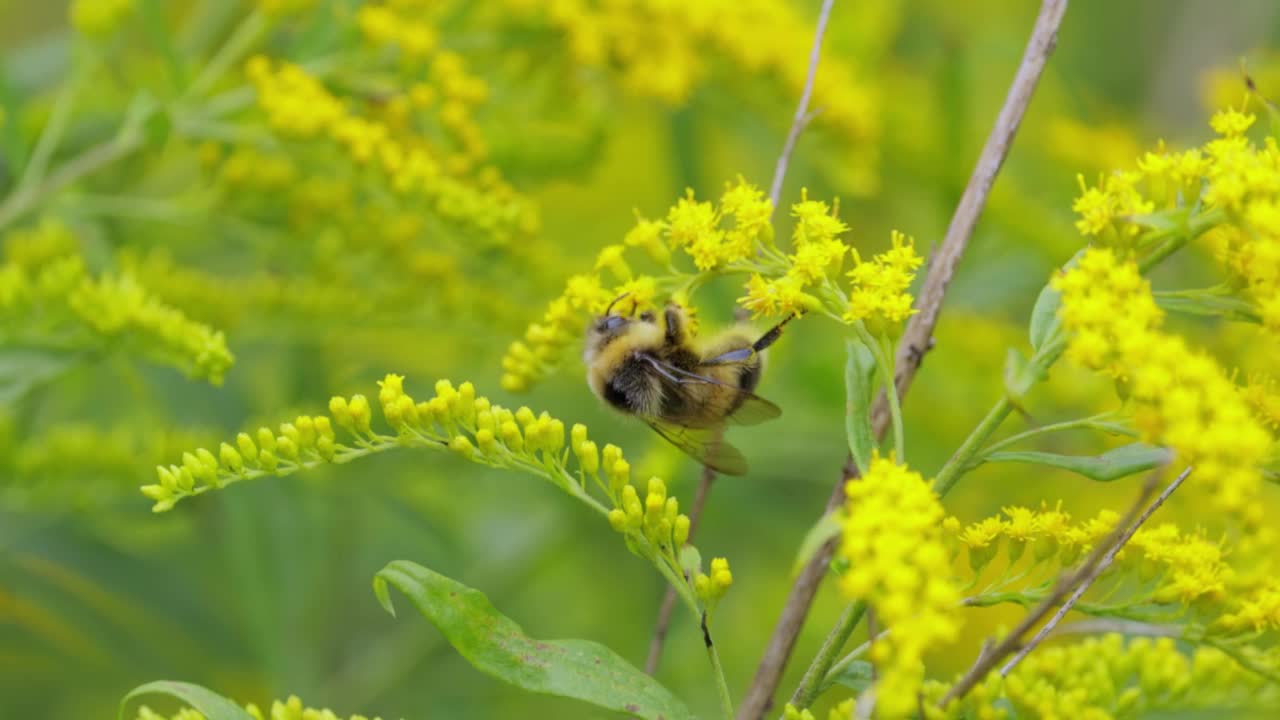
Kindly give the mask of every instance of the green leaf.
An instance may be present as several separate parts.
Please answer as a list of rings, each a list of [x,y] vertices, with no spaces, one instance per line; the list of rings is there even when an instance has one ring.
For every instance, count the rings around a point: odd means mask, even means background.
[[[690,577],[701,570],[702,566],[702,561],[700,553],[696,547],[690,544],[687,544],[679,550],[679,561],[682,570]]]
[[[393,561],[377,574],[408,597],[420,611],[470,664],[481,672],[528,691],[577,699],[597,706],[643,718],[692,719],[690,711],[664,687],[603,645],[583,640],[558,640],[542,641],[526,636],[516,622],[498,612],[484,594],[409,561]]]
[[[1009,397],[1015,401],[1020,401],[1032,387],[1046,376],[1043,368],[1028,362],[1019,351],[1011,347],[1007,351],[1004,372],[1004,384]]]
[[[201,713],[208,720],[253,720],[252,716],[236,703],[205,688],[197,685],[175,681],[154,681],[136,687],[122,699],[119,709],[119,720],[125,720],[127,707],[130,700],[144,695],[159,694],[175,698]]]
[[[1057,313],[1062,301],[1061,293],[1050,285],[1046,284],[1038,296],[1032,311],[1029,326],[1029,335],[1032,348],[1038,351],[1058,327]]]
[[[798,550],[792,569],[792,576],[797,575],[800,571],[826,542],[839,534],[841,530],[841,524],[837,513],[831,512],[821,517],[807,532]]]
[[[831,681],[860,693],[864,691],[873,684],[873,668],[870,662],[858,660],[851,662],[841,669],[839,673],[830,678]]]
[[[1175,295],[1171,294],[1153,293],[1158,307],[1171,312],[1193,315],[1219,317],[1232,320],[1256,323],[1261,323],[1261,318],[1253,306],[1240,298],[1218,292],[1210,289],[1199,291],[1181,291]]]
[[[82,357],[82,353],[27,347],[0,348],[0,405],[11,404],[40,384],[52,380],[67,370]]]
[[[1131,443],[1095,456],[1080,456],[1031,451],[1012,451],[991,453],[983,459],[987,462],[1011,462],[1036,464],[1065,469],[1096,481],[1109,482],[1163,465],[1172,458],[1169,449],[1138,443]]]
[[[849,449],[860,472],[864,473],[868,470],[875,445],[870,419],[870,411],[875,385],[874,381],[876,366],[874,355],[869,348],[855,340],[847,340],[846,386],[846,430]]]
[[[1127,218],[1130,222],[1143,227],[1160,232],[1170,233],[1182,231],[1186,228],[1189,212],[1184,208],[1174,208],[1154,213],[1132,215]]]

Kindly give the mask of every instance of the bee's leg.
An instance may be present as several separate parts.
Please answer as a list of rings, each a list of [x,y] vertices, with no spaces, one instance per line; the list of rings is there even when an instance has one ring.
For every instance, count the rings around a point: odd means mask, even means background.
[[[728,351],[704,361],[704,364],[719,364],[739,362],[745,361],[757,353],[762,352],[777,341],[781,334],[784,326],[795,316],[791,316],[783,320],[758,339],[752,345]]]
[[[675,303],[668,303],[665,308],[664,312],[665,334],[665,341],[669,344],[679,344],[683,341],[684,335],[684,316],[682,310]]]
[[[783,328],[796,316],[792,315],[780,322],[763,335],[752,345],[752,349],[757,352],[761,352],[770,346],[778,340],[782,333]]]

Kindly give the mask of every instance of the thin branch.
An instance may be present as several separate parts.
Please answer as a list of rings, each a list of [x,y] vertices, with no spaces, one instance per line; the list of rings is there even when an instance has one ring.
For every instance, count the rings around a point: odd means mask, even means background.
[[[1056,35],[1067,6],[1067,0],[1044,0],[1022,60],[998,117],[979,158],[943,240],[934,257],[920,295],[919,312],[910,319],[897,348],[895,384],[901,398],[909,387],[924,355],[932,347],[932,336],[949,283],[967,246],[995,179],[1008,153],[1035,88],[1056,42]],[[771,707],[773,696],[833,553],[835,544],[829,541],[807,563],[795,581],[759,666],[751,687],[738,712],[738,720],[757,720]],[[833,490],[823,513],[836,509],[843,500],[843,484],[856,475],[852,460],[848,457],[839,482]],[[889,425],[888,399],[881,393],[872,410],[873,429],[879,438]]]
[[[1137,520],[1115,543],[1090,572],[1084,576],[1078,586],[1047,623],[1033,636],[1032,640],[1019,650],[1002,668],[1000,672],[1002,677],[1007,676],[1017,664],[1041,643],[1075,605],[1098,577],[1110,567],[1116,555],[1146,521],[1168,498],[1182,483],[1193,468],[1188,467],[1178,475]]]
[[[986,677],[988,672],[1002,660],[1015,652],[1020,652],[1014,661],[1019,660],[1044,638],[1041,633],[1020,651],[1023,636],[1071,593],[1093,580],[1132,536],[1142,524],[1186,478],[1192,470],[1188,466],[1144,512],[1140,511],[1153,490],[1160,471],[1153,473],[1144,484],[1139,496],[1110,534],[1091,551],[1079,568],[1061,579],[1039,605],[1023,617],[1015,627],[989,652],[982,653],[971,667],[944,696],[938,706],[944,708],[950,703],[961,698]]]
[[[651,675],[655,674],[662,652],[677,598],[675,589],[668,584],[658,615],[645,666],[645,672]],[[690,522],[689,533],[689,542],[694,540],[711,485],[716,476],[714,470],[704,466],[699,485],[689,513]]]
[[[808,110],[820,57],[822,41],[826,30],[834,0],[824,0],[819,16],[811,49],[805,85],[783,148],[776,165],[769,196],[773,206],[777,207],[780,199],[783,182],[789,161],[802,130],[811,118]]]

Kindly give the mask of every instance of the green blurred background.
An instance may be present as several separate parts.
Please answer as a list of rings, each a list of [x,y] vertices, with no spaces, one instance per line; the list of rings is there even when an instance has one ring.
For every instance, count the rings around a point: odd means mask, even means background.
[[[521,693],[477,673],[423,619],[386,616],[369,590],[372,575],[391,559],[411,559],[478,589],[534,636],[594,638],[641,665],[664,584],[599,520],[540,481],[417,450],[390,453],[342,467],[239,484],[154,516],[136,487],[151,481],[153,465],[246,428],[323,410],[331,394],[371,393],[385,372],[404,373],[409,391],[424,396],[436,378],[472,381],[495,401],[547,410],[627,449],[639,476],[665,474],[684,503],[691,498],[699,470],[638,424],[609,414],[589,395],[577,357],[524,397],[498,390],[501,354],[572,274],[589,269],[598,248],[619,241],[639,213],[659,217],[687,186],[711,198],[738,172],[766,187],[796,98],[767,90],[749,73],[718,72],[681,103],[667,104],[598,84],[590,139],[542,159],[537,118],[495,114],[486,125],[509,149],[496,163],[539,207],[544,228],[537,246],[475,250],[442,241],[442,252],[458,255],[463,295],[439,312],[416,312],[439,296],[406,294],[404,314],[300,319],[251,308],[225,327],[237,361],[222,388],[191,381],[172,370],[113,353],[79,366],[0,409],[0,718],[106,718],[128,688],[160,677],[200,683],[245,703],[298,693],[310,705],[391,718],[594,717],[586,706]],[[910,464],[934,472],[999,394],[1006,347],[1025,347],[1025,317],[1048,274],[1081,244],[1070,208],[1080,174],[1127,166],[1156,139],[1191,145],[1207,136],[1208,108],[1245,98],[1237,63],[1246,57],[1264,92],[1280,97],[1280,6],[1270,0],[1074,1],[1055,52],[950,294],[933,349],[905,403]],[[817,137],[802,139],[783,198],[838,196],[855,246],[875,251],[895,228],[914,236],[923,251],[939,241],[1016,67],[1038,6],[1029,0],[837,1],[825,55],[847,61],[876,92],[878,136],[851,150]],[[751,477],[717,482],[697,542],[704,554],[729,556],[737,580],[716,621],[731,689],[741,697],[783,602],[797,545],[822,507],[845,457],[840,330],[815,318],[794,324],[774,350],[760,393],[785,409],[778,423],[733,431],[752,463]],[[118,219],[94,223],[93,250],[107,267],[124,248],[169,249],[183,264],[230,277],[267,259],[288,266],[296,239],[279,232],[274,249],[246,248],[234,227],[195,212],[178,220]],[[29,114],[5,120],[37,133],[74,50],[63,4],[0,0],[0,50],[7,87]],[[1132,490],[1005,464],[975,471],[947,500],[948,510],[968,522],[1015,503],[1057,502],[1078,516],[1124,502]],[[678,613],[658,677],[702,714],[715,703],[697,627]],[[1036,422],[1115,406],[1109,386],[1066,365],[1027,401]],[[823,589],[782,688],[789,692],[841,606],[832,587]],[[1247,346],[1230,327],[1192,324],[1242,368],[1265,361],[1267,349]],[[698,297],[702,317],[721,322],[731,316],[735,287],[723,282]],[[1016,610],[975,610],[963,634],[968,649]],[[496,31],[477,41],[473,28],[456,39],[460,53],[528,41]],[[874,159],[871,182],[841,174],[843,151]],[[1196,248],[1162,272],[1200,277],[1206,254]],[[488,104],[502,109],[501,64],[478,64],[474,72],[496,83]],[[140,59],[121,68],[124,85],[159,83]],[[1169,515],[1212,526],[1185,496],[1172,502]],[[1097,451],[1101,440],[1071,436],[1057,441],[1057,449]],[[940,652],[935,671],[957,672],[970,657]],[[176,21],[198,16],[199,3],[175,3],[166,12]],[[798,16],[811,24],[819,2],[794,2]]]

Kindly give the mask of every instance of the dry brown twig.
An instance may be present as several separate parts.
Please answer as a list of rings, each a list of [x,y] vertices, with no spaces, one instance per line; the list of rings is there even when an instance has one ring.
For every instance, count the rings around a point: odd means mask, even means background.
[[[1043,69],[1056,43],[1056,35],[1067,6],[1067,0],[1043,0],[1028,45],[1007,96],[954,214],[943,241],[934,255],[917,305],[919,312],[911,318],[897,347],[895,386],[901,396],[909,387],[924,355],[931,346],[932,336],[948,286],[971,237],[992,186],[1007,155]],[[773,696],[833,553],[835,542],[828,542],[807,563],[794,582],[747,695],[737,713],[738,720],[757,720],[771,707]],[[851,458],[847,458],[839,483],[833,490],[824,512],[829,512],[840,505],[844,483],[857,474]],[[881,437],[889,425],[888,404],[883,393],[872,408],[873,430]]]
[[[1090,552],[1083,563],[1073,572],[1061,578],[1039,605],[1021,619],[1015,628],[1010,632],[988,652],[981,653],[975,662],[939,702],[939,706],[944,708],[950,703],[961,698],[980,682],[995,665],[1011,654],[1017,653],[1001,670],[1001,675],[1005,676],[1050,633],[1093,582],[1111,563],[1116,555],[1143,524],[1182,483],[1193,469],[1187,466],[1143,512],[1142,508],[1155,488],[1161,471],[1153,472],[1144,484],[1139,496],[1110,534]],[[1061,606],[1050,621],[1026,644],[1022,645],[1022,637],[1049,614],[1061,602]]]

